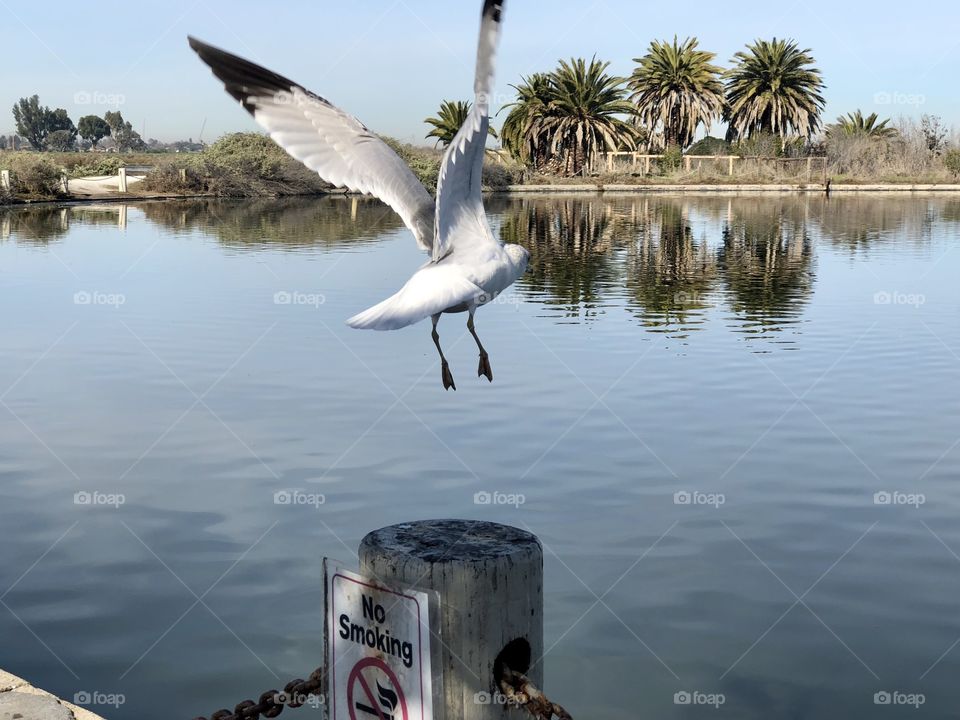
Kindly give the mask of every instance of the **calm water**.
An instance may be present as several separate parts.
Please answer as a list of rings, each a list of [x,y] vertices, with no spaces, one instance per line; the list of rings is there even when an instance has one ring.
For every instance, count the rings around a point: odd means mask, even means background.
[[[530,273],[476,319],[496,376],[493,385],[475,378],[477,352],[460,316],[445,317],[439,329],[460,391],[443,393],[428,323],[390,334],[346,329],[342,320],[393,292],[422,261],[410,235],[384,206],[368,201],[200,202],[0,211],[0,597],[0,665],[68,698],[78,691],[125,694],[125,706],[94,708],[111,717],[188,718],[233,703],[308,672],[321,662],[321,557],[355,561],[354,550],[365,531],[409,519],[454,516],[494,520],[530,528],[546,548],[546,689],[580,718],[955,717],[960,709],[960,438],[960,200],[943,197],[611,197],[491,199],[487,208],[496,231],[532,250]],[[922,708],[876,708],[874,692],[923,693]],[[287,488],[326,497],[323,506],[274,504],[274,494]],[[675,692],[723,693],[719,709],[674,704]],[[523,494],[520,506],[473,504],[481,491]],[[76,493],[123,494],[123,505],[76,504]]]

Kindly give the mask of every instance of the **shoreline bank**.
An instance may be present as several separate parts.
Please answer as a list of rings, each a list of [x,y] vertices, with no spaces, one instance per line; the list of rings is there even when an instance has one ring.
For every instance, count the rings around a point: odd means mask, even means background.
[[[529,194],[599,194],[622,195],[663,194],[823,194],[827,189],[821,184],[618,184],[574,184],[518,185],[485,189],[484,194],[518,195]],[[230,197],[199,193],[195,194],[151,193],[142,194],[127,193],[121,194],[90,196],[68,196],[48,199],[13,199],[9,202],[0,202],[0,209],[44,205],[62,205],[172,200],[206,199],[241,200],[281,196],[254,196]],[[845,183],[830,185],[830,194],[884,193],[903,194],[922,193],[945,194],[960,193],[960,184],[932,183]],[[282,197],[355,197],[363,194],[334,190],[330,192]]]
[[[103,720],[102,717],[91,711],[60,698],[46,691],[36,687],[24,679],[0,669],[0,715],[15,718],[21,717],[25,719],[42,718],[49,720]]]

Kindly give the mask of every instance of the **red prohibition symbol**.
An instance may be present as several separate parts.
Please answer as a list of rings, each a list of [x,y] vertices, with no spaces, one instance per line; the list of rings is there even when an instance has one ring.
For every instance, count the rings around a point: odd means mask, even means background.
[[[397,676],[384,661],[378,658],[364,658],[353,667],[347,680],[347,698],[350,720],[408,720],[406,700],[404,696]],[[374,668],[377,672],[364,676],[363,671],[368,668]],[[386,684],[381,684],[379,677],[380,673],[386,677]],[[372,674],[375,687],[371,687],[369,682]]]

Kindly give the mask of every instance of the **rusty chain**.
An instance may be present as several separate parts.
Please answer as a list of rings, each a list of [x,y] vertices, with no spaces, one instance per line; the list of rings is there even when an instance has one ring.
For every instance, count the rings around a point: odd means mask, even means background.
[[[555,716],[559,720],[572,720],[571,715],[560,705],[552,702],[523,674],[504,666],[500,684],[501,691],[509,703],[525,710],[536,720],[552,720]]]
[[[285,707],[296,708],[306,703],[308,698],[318,695],[323,682],[323,668],[318,668],[311,673],[309,680],[296,679],[288,682],[283,691],[269,690],[261,694],[257,702],[248,699],[236,705],[233,711],[223,708],[210,715],[209,720],[257,720],[261,717],[268,718],[278,717]],[[508,703],[525,710],[536,720],[572,720],[571,715],[560,705],[551,701],[523,674],[504,666],[499,688]],[[198,716],[192,720],[208,720],[206,716]]]
[[[306,703],[309,697],[319,694],[323,679],[323,668],[318,668],[311,673],[309,680],[295,679],[288,683],[282,692],[275,690],[270,690],[261,694],[258,701],[246,700],[236,705],[233,711],[224,708],[216,711],[210,716],[210,720],[256,720],[261,717],[268,718],[277,717],[285,707],[297,708]],[[208,720],[203,716],[199,716],[193,720]]]

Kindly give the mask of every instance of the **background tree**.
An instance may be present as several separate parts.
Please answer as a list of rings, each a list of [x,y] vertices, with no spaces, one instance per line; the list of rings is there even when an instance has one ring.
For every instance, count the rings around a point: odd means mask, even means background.
[[[551,101],[543,125],[550,140],[550,151],[560,162],[560,171],[568,175],[579,175],[590,163],[598,152],[634,148],[640,136],[638,129],[620,116],[632,117],[635,108],[626,98],[626,92],[623,86],[625,79],[605,73],[610,62],[601,62],[594,57],[589,63],[584,58],[573,58],[568,62],[563,60],[551,76]]]
[[[104,114],[104,119],[110,127],[110,133],[112,138],[116,144],[117,150],[123,152],[133,150],[143,150],[146,146],[141,136],[133,129],[132,124],[128,121],[124,121],[122,114],[118,111],[109,111]]]
[[[736,65],[726,72],[726,110],[724,118],[729,124],[728,139],[740,139],[758,131],[784,137],[791,134],[809,138],[820,126],[819,118],[825,103],[821,93],[824,87],[819,70],[813,66],[814,61],[809,49],[801,50],[795,41],[779,40],[775,38],[771,41],[759,40],[747,45],[747,50],[735,53],[733,60]]]
[[[712,118],[723,114],[724,90],[719,78],[722,69],[710,63],[716,54],[698,49],[698,38],[688,38],[681,45],[675,36],[672,43],[665,41],[652,41],[646,56],[633,59],[637,64],[627,85],[632,92],[630,99],[637,107],[636,120],[651,134],[662,132],[664,146],[678,145],[683,149],[692,143],[698,127],[702,124],[709,130]]]
[[[828,134],[833,133],[840,133],[853,137],[862,137],[874,139],[891,139],[898,134],[896,129],[888,126],[889,118],[880,122],[877,113],[872,113],[868,116],[864,117],[859,109],[852,113],[838,117],[837,122],[829,126],[827,130]]]
[[[12,110],[18,134],[27,140],[34,149],[40,151],[44,149],[45,140],[50,130],[50,118],[51,112],[49,107],[40,106],[38,95],[34,95],[29,98],[22,98],[14,105]]]
[[[552,99],[552,87],[550,75],[546,73],[535,73],[527,77],[522,77],[519,85],[511,86],[517,91],[517,100],[503,107],[510,109],[501,129],[501,144],[518,161],[538,169],[549,159],[549,139],[543,128],[543,121],[550,111],[549,105]]]
[[[451,143],[459,130],[466,121],[472,108],[472,103],[465,101],[443,101],[441,105],[437,116],[427,118],[423,121],[434,128],[424,137],[438,139],[436,144],[445,147]],[[487,132],[496,139],[497,134],[493,127],[489,127]]]
[[[100,140],[111,134],[111,126],[102,118],[95,115],[87,115],[79,119],[78,124],[78,131],[80,136],[91,143],[92,148],[96,148]]]
[[[933,154],[939,156],[943,151],[945,147],[945,140],[947,132],[943,125],[940,117],[924,114],[921,118],[920,130],[927,148]]]
[[[77,134],[76,130],[60,129],[49,133],[45,142],[45,149],[51,151],[62,152],[76,150],[76,138]]]

